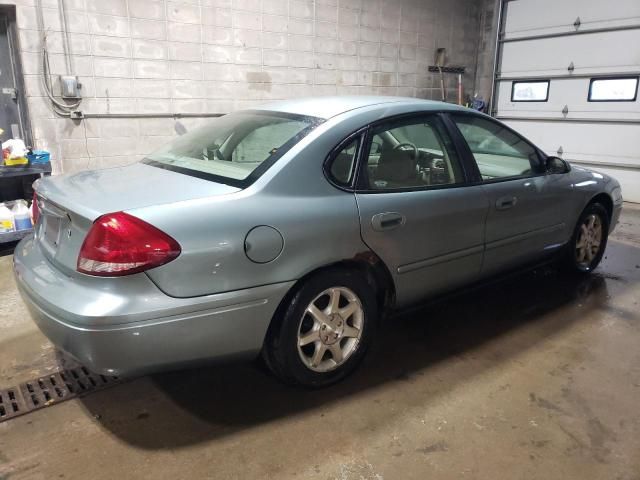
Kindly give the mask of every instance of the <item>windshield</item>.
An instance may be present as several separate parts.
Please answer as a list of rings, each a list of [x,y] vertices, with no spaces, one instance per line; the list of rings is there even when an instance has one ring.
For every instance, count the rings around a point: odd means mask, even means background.
[[[251,183],[300,140],[321,121],[317,118],[280,112],[260,111],[243,111],[222,116],[204,126],[177,138],[145,159],[144,163],[190,175],[242,187]]]

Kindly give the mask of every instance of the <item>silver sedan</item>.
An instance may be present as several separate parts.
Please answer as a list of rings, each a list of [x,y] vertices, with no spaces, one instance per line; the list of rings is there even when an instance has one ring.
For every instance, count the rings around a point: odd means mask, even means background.
[[[374,338],[382,312],[402,308],[471,283],[545,260],[556,260],[575,272],[588,273],[598,265],[621,209],[622,197],[617,180],[547,155],[513,130],[488,116],[443,103],[395,97],[338,97],[285,101],[226,115],[177,139],[138,164],[40,179],[35,185],[37,222],[34,235],[23,240],[15,250],[14,269],[20,291],[36,323],[55,345],[98,373],[130,375],[186,366],[213,359],[261,355],[274,373],[286,382],[320,387],[339,380],[356,368]]]

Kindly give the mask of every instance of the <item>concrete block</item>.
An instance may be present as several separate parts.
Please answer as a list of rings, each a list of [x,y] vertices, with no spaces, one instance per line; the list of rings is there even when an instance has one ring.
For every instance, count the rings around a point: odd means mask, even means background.
[[[360,67],[359,58],[354,55],[337,55],[337,68],[341,70],[358,70]]]
[[[260,48],[237,48],[234,53],[234,63],[239,64],[247,64],[260,65],[262,62],[262,52]]]
[[[262,29],[262,16],[254,13],[241,11],[232,11],[232,27],[237,28],[253,29],[258,30]]]
[[[289,61],[289,65],[293,67],[298,67],[313,68],[315,67],[312,56],[308,54],[308,52],[291,51],[288,53]]]
[[[313,35],[313,24],[311,21],[307,20],[294,19],[290,19],[288,23],[288,32],[292,34],[307,35]]]
[[[263,52],[263,64],[270,66],[285,66],[288,64],[289,60],[288,52],[283,50],[269,50],[265,49]]]
[[[129,16],[137,18],[159,20],[165,20],[166,18],[165,2],[157,0],[128,0],[129,10]]]
[[[168,99],[136,99],[136,107],[138,113],[172,113],[172,108],[171,101]]]
[[[88,14],[87,17],[89,31],[90,31],[92,35],[105,35],[121,37],[129,37],[129,20],[125,17],[118,17],[94,14]]]
[[[193,43],[186,43],[170,42],[168,50],[170,60],[193,61],[201,61],[203,57],[203,51],[208,45],[197,44]]]
[[[359,42],[359,46],[358,50],[361,57],[376,57],[379,55],[380,47],[380,43],[363,42]]]
[[[337,21],[338,10],[336,5],[326,5],[316,4],[316,17],[315,15],[316,20],[329,22],[336,23]]]
[[[201,25],[197,25],[181,23],[168,22],[168,40],[171,41],[181,42],[200,43],[202,40],[202,29]]]
[[[272,15],[263,15],[262,18],[263,30],[273,32],[287,32],[288,21],[286,16]]]
[[[217,8],[208,8],[202,8],[202,24],[207,25],[225,27],[231,27],[232,23],[231,10],[227,9]]]
[[[133,82],[133,96],[139,98],[170,98],[170,85],[168,80],[135,79]]]
[[[212,45],[202,45],[202,58],[205,62],[224,63],[231,63],[233,56],[236,47],[232,47]]]
[[[308,19],[313,18],[313,1],[307,0],[290,0],[289,5],[289,16],[294,17]]]
[[[262,47],[266,49],[286,49],[288,45],[287,35],[283,33],[275,32],[264,32],[262,35]]]
[[[118,58],[93,57],[94,71],[96,77],[109,77],[132,78],[132,65],[131,60]]]
[[[306,51],[308,52],[313,50],[313,37],[309,36],[299,35],[289,35],[288,38],[289,49],[293,51]]]
[[[135,60],[133,63],[134,78],[152,78],[159,79],[168,78],[170,75],[170,67],[169,62],[165,61],[151,60]]]
[[[208,44],[223,45],[231,45],[233,42],[233,31],[231,28],[227,28],[214,26],[202,26],[203,32],[203,42]]]
[[[202,81],[194,80],[173,80],[170,82],[171,88],[171,97],[175,99],[203,98],[204,96],[205,89]]]
[[[263,43],[263,36],[262,32],[257,30],[241,29],[233,29],[233,41],[234,45],[242,47],[258,47],[265,46]]]
[[[314,56],[314,63],[316,64],[316,68],[325,69],[337,69],[337,56],[333,54],[327,53],[316,53]]]
[[[135,19],[131,19],[130,23],[131,31],[131,36],[134,38],[138,38],[162,40],[166,40],[166,22],[162,21]]]
[[[126,0],[86,0],[86,12],[127,17],[127,4]]]
[[[288,2],[281,0],[263,0],[262,5],[262,12],[272,15],[284,15],[284,16],[288,15]]]
[[[203,64],[200,62],[192,62],[170,61],[170,79],[178,79],[203,80]]]
[[[134,96],[132,90],[132,79],[112,78],[95,78],[95,96],[98,98],[102,97],[103,98],[126,98]]]
[[[315,22],[314,27],[315,25],[315,35],[319,37],[337,38],[337,23],[326,22],[322,21],[323,22]]]
[[[261,9],[261,0],[232,0],[232,8],[239,10],[245,10],[253,12],[259,12]]]
[[[338,41],[334,39],[315,37],[313,40],[314,46],[314,51],[322,53],[338,53]]]
[[[198,24],[201,22],[200,7],[196,5],[184,3],[179,3],[167,2],[167,19],[170,21],[183,23]]]
[[[358,26],[360,22],[360,14],[358,11],[345,8],[338,8],[338,23],[341,25]]]
[[[93,54],[99,56],[122,57],[126,58],[131,57],[131,41],[126,38],[121,38],[105,36],[92,36],[92,50]]]
[[[380,15],[379,11],[366,11],[361,14],[360,21],[360,25],[372,28],[380,28]]]
[[[167,58],[167,46],[166,42],[143,40],[132,40],[133,56],[134,58],[162,60]]]

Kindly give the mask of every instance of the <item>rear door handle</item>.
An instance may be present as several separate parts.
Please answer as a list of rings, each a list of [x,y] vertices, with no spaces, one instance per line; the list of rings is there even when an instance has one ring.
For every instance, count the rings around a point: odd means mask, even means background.
[[[502,197],[497,200],[495,205],[497,210],[504,210],[509,209],[516,205],[517,201],[517,197],[513,196],[504,196],[506,197]]]
[[[372,228],[377,231],[381,231],[390,230],[401,226],[405,224],[406,220],[405,216],[399,213],[395,212],[387,212],[374,215],[371,220]]]

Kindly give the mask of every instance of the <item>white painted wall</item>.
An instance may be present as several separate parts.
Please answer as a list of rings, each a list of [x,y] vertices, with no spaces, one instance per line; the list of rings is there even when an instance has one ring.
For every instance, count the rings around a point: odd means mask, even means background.
[[[85,113],[153,114],[172,113],[224,113],[274,99],[314,95],[353,94],[376,94],[439,98],[437,79],[427,71],[437,47],[446,47],[450,64],[466,65],[465,89],[473,87],[483,4],[470,0],[196,0],[175,2],[163,0],[15,0],[20,38],[20,49],[36,147],[51,150],[56,173],[122,164],[137,160],[174,136],[174,119],[87,119],[79,122],[57,117],[43,93],[41,73],[42,36],[44,31],[54,74],[72,73],[80,77],[84,99],[80,108]],[[189,128],[205,120],[197,118],[179,120]],[[455,96],[455,78],[448,83],[452,100]],[[64,29],[68,32],[70,51],[65,52]],[[66,20],[61,18],[61,1],[65,1]],[[71,72],[66,68],[66,54],[70,54]]]

